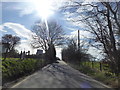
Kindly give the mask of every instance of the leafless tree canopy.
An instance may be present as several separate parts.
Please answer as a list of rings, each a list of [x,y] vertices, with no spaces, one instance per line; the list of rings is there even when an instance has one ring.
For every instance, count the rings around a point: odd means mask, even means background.
[[[65,8],[62,8],[66,15],[69,16],[69,21],[70,20],[75,23],[78,24],[83,24],[87,27],[85,27],[86,31],[90,32],[95,36],[92,38],[88,38],[93,40],[92,41],[90,44],[95,47],[103,49],[103,52],[107,55],[108,59],[111,63],[112,69],[113,67],[113,72],[118,73],[118,63],[120,63],[118,49],[119,51],[120,43],[119,44],[120,36],[120,2],[99,2],[83,3],[76,0],[74,1],[72,1],[68,4],[63,7]],[[97,42],[97,46],[96,44]],[[69,15],[68,14],[69,12]]]
[[[37,21],[33,27],[33,33],[34,31],[35,35],[33,35],[33,40],[31,44],[34,48],[41,48],[46,51],[48,50],[49,46],[49,44],[59,45],[62,44],[63,36],[64,32],[63,34],[63,30],[61,26],[61,24],[60,26],[57,22],[53,21],[41,22],[43,21],[38,21],[38,23]]]
[[[10,34],[7,34],[3,36],[2,39],[2,44],[4,49],[6,50],[4,56],[4,61],[6,59],[8,52],[9,52],[13,51],[15,46],[20,43],[20,38],[18,36],[14,36]]]
[[[77,64],[79,64],[84,61],[90,61],[90,56],[92,58],[90,54],[86,53],[86,50],[82,49],[82,48],[79,50],[76,40],[73,38],[69,39],[68,38],[66,45],[67,43],[67,47],[62,50],[62,59],[65,61]]]
[[[15,46],[19,43],[20,39],[19,37],[11,35],[12,34],[7,34],[2,37],[2,42],[3,46],[7,49],[6,50],[10,52],[10,51],[14,49]]]

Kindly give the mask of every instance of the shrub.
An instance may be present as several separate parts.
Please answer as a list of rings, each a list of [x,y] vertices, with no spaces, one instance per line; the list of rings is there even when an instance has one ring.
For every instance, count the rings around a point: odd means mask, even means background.
[[[109,72],[105,72],[105,76],[108,77],[112,77],[113,75],[113,73]]]
[[[35,71],[36,70],[37,70],[45,65],[43,60],[33,59],[25,59],[23,60],[19,59],[9,58],[8,60],[8,58],[4,61],[2,61],[2,71],[3,83],[4,83],[10,80],[13,80],[25,75]]]
[[[102,81],[106,80],[106,78],[104,74],[105,73],[99,72],[97,72],[95,76],[94,74],[94,78],[97,80]]]

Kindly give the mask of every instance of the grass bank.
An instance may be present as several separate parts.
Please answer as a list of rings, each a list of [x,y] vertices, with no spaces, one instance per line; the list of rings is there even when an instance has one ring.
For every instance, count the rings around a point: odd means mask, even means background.
[[[95,79],[113,88],[119,88],[120,87],[120,83],[117,81],[120,81],[120,78],[116,77],[115,74],[114,74],[110,72],[108,67],[102,67],[106,69],[104,69],[101,71],[100,71],[98,62],[94,63],[94,68],[92,67],[91,62],[87,62],[87,63],[84,62],[79,65],[78,64],[74,64],[69,62],[68,64],[74,68],[85,74],[88,74],[86,75],[90,76]]]
[[[41,59],[42,60],[36,59],[32,59],[31,58],[29,59],[30,58],[26,59],[21,60],[23,59],[13,58],[8,58],[4,61],[2,61],[2,66],[1,64],[2,70],[2,83],[3,85],[8,82],[15,80],[26,75],[28,75],[38,70],[44,66],[46,65],[45,61]]]

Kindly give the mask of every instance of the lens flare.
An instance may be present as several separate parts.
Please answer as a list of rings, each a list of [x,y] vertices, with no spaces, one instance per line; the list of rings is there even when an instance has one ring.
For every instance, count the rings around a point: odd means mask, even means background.
[[[49,1],[51,0],[36,0],[38,1],[34,0],[32,2],[32,3],[34,6],[37,13],[42,19],[46,19],[50,16],[54,14],[54,7],[52,6],[52,2]]]

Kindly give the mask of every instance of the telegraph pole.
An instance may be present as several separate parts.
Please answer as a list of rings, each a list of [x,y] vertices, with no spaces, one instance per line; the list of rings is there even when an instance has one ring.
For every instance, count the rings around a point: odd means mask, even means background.
[[[78,51],[80,51],[80,33],[78,29]]]
[[[81,62],[81,58],[80,55],[81,57],[80,52],[80,31],[78,29],[78,51],[80,63],[79,62],[79,66]]]

